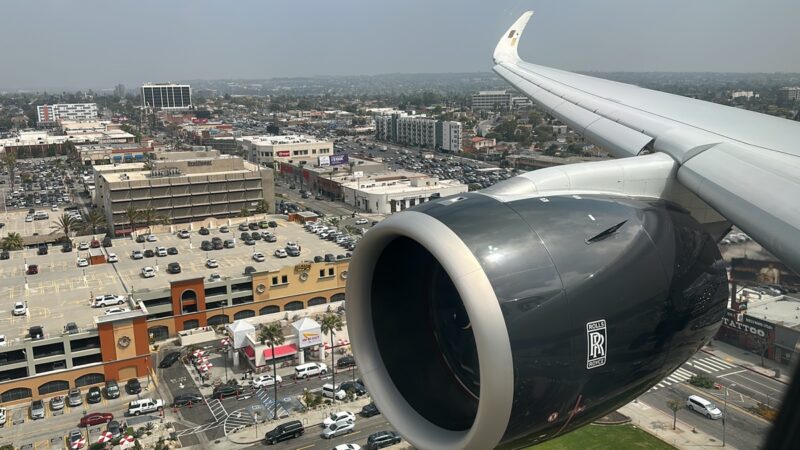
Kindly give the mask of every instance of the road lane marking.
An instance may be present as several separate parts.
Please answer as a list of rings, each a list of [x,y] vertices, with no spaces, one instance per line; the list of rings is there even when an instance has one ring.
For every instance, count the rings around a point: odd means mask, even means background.
[[[754,380],[750,378],[739,375],[742,378],[749,381],[750,382],[757,384],[773,391],[782,393],[783,391],[774,388]]]
[[[738,374],[747,371],[747,369],[743,369],[741,370],[729,373],[722,375],[718,376],[721,378],[727,377],[729,376]]]

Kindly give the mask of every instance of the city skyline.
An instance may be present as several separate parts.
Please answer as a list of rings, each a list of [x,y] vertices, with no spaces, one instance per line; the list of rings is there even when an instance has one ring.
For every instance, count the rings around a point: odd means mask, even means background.
[[[400,4],[354,1],[342,4],[325,2],[239,2],[222,5],[209,2],[117,2],[110,8],[96,1],[65,4],[48,0],[3,5],[8,17],[36,18],[36,29],[49,30],[40,34],[30,32],[30,20],[9,21],[0,32],[0,39],[15,43],[6,49],[6,58],[14,63],[0,75],[0,90],[113,88],[119,82],[130,88],[145,82],[228,79],[259,79],[329,75],[372,75],[396,73],[438,73],[489,72],[494,42],[509,20],[528,8],[537,12],[519,50],[525,60],[574,71],[689,72],[800,72],[800,61],[789,57],[800,50],[792,32],[800,5],[787,0],[771,0],[754,15],[743,0],[720,3],[680,1],[663,4],[621,0],[599,3],[581,0],[564,5],[550,2],[514,0],[499,8],[493,4],[475,1],[426,3],[414,0]]]

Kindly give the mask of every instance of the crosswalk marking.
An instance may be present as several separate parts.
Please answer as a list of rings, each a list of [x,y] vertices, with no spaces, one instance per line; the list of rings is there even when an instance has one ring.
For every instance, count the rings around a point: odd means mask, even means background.
[[[693,367],[694,367],[703,371],[709,374],[718,370],[714,368],[704,364],[698,360],[694,360],[696,361],[693,361]]]
[[[720,370],[727,370],[735,367],[735,366],[721,360],[713,357],[702,359],[700,361],[705,364],[719,369]]]
[[[207,404],[211,412],[214,417],[215,422],[223,420],[229,415],[222,404],[219,399],[213,399],[209,401],[208,400]]]
[[[683,368],[679,368],[662,380],[656,385],[649,389],[648,392],[656,390],[660,388],[665,388],[674,384],[678,384],[685,381],[696,375],[691,371],[687,370]]]

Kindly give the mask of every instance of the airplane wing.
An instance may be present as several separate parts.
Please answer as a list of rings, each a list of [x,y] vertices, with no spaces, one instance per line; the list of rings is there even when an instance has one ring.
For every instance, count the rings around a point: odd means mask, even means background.
[[[634,157],[626,166],[633,169],[638,165],[653,167],[653,161],[665,162],[662,177],[690,192],[753,238],[794,270],[800,272],[800,123],[762,114],[532,64],[520,59],[517,50],[521,34],[533,13],[527,11],[511,26],[498,43],[494,53],[495,72],[551,114],[593,143],[606,149],[618,158]],[[550,180],[537,180],[534,171],[530,181],[540,189]],[[617,168],[609,181],[620,183],[623,176]],[[641,157],[650,153],[662,154],[655,158]],[[571,169],[563,169],[567,180]]]

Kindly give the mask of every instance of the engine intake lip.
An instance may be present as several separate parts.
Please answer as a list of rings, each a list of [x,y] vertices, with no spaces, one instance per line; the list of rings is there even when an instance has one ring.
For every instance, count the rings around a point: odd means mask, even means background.
[[[506,325],[500,306],[490,282],[477,259],[459,237],[441,222],[426,214],[414,211],[406,211],[388,218],[370,230],[362,240],[350,264],[346,294],[348,327],[349,336],[353,343],[353,352],[373,399],[393,426],[416,447],[432,450],[459,449],[484,449],[496,447],[505,433],[511,413],[514,393],[513,359]],[[445,269],[461,298],[471,322],[479,360],[481,385],[477,412],[472,426],[466,431],[453,431],[442,428],[424,418],[408,403],[394,384],[383,362],[377,343],[372,321],[371,298],[371,285],[375,266],[386,246],[399,237],[407,237],[422,245]]]

